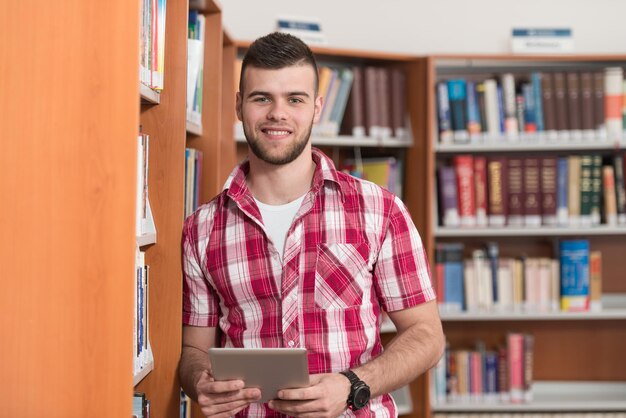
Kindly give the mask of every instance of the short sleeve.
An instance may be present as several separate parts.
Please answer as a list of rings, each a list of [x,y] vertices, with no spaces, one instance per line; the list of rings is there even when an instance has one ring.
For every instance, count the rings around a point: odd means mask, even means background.
[[[218,323],[219,313],[218,298],[206,275],[206,269],[202,267],[206,265],[206,248],[210,234],[211,226],[208,222],[212,219],[210,208],[203,208],[190,216],[186,219],[183,227],[182,246],[183,288],[183,324],[195,326],[216,327]]]
[[[432,284],[427,256],[419,234],[403,202],[395,196],[389,212],[387,225],[383,233],[382,243],[374,267],[374,280],[380,303],[384,310],[389,312],[409,308],[431,300],[435,299],[435,293]]]

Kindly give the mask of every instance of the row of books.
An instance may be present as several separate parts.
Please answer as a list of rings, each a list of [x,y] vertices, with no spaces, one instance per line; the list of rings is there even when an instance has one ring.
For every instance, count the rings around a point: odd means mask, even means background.
[[[184,213],[186,217],[192,214],[195,210],[201,204],[200,197],[202,181],[203,152],[192,148],[186,148],[185,153],[185,178],[184,201]]]
[[[195,10],[189,10],[187,50],[187,96],[186,111],[187,121],[202,127],[202,102],[204,57],[204,38],[206,23],[205,16],[199,13]]]
[[[613,225],[626,223],[626,191],[624,177],[624,166],[626,162],[626,154],[615,153],[607,156],[598,155],[542,156],[457,155],[445,165],[439,165],[437,169],[439,225],[446,227],[472,227],[493,226],[498,227],[581,226],[588,227],[603,224]]]
[[[458,402],[519,403],[532,401],[533,360],[534,348],[534,337],[529,334],[511,332],[506,335],[506,342],[492,350],[486,348],[485,342],[479,341],[474,349],[451,349],[448,343],[444,354],[432,371],[433,379],[433,387],[431,391],[434,405]]]
[[[342,171],[346,172],[356,177],[370,181],[388,190],[402,199],[403,176],[402,161],[393,157],[380,157],[378,158],[358,158],[345,160],[340,167]]]
[[[141,9],[140,16],[142,16],[140,30],[140,68],[139,70],[140,82],[155,90],[163,90],[164,72],[166,5],[167,0],[142,0],[140,4]]]
[[[623,70],[619,67],[609,67],[601,71],[533,72],[529,74],[516,74],[508,72],[488,77],[482,76],[441,80],[436,85],[437,111],[439,139],[441,143],[461,143],[506,137],[510,139],[521,138],[521,134],[538,132],[547,139],[596,140],[605,138],[622,140],[626,112],[623,98],[626,93],[623,83]]]
[[[134,337],[134,375],[140,374],[144,368],[148,367],[152,363],[153,358],[149,341],[148,318],[148,299],[149,277],[149,267],[145,262],[145,253],[136,249],[135,275],[136,280],[135,289],[134,323],[133,331]]]
[[[441,312],[525,312],[532,313],[586,311],[600,311],[602,307],[602,256],[600,251],[591,251],[587,240],[565,240],[560,242],[558,258],[553,259],[545,257],[503,257],[499,255],[498,243],[488,242],[483,249],[474,250],[469,258],[465,257],[464,243],[437,243],[435,250],[435,286],[438,297],[438,305]]]

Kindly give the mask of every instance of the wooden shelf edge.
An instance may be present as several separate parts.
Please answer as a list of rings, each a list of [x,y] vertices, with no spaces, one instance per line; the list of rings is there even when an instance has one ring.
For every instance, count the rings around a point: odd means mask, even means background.
[[[554,142],[534,140],[530,141],[521,140],[515,141],[511,141],[505,138],[501,138],[486,142],[480,142],[464,144],[445,144],[437,143],[434,148],[436,153],[467,153],[490,152],[529,152],[552,151],[561,151],[566,152],[573,151],[620,150],[626,148],[626,141],[613,141],[605,140],[583,141],[574,142],[568,141],[554,141]]]
[[[189,121],[187,121],[186,124],[186,129],[187,133],[198,136],[202,136],[203,131],[202,126],[199,125]]]
[[[160,93],[154,90],[142,83],[139,83],[140,87],[140,98],[143,103],[148,104],[160,104]]]
[[[136,237],[136,241],[138,246],[141,247],[149,245],[154,244],[157,242],[157,236],[156,232],[152,233],[145,234],[141,236]]]
[[[490,227],[460,228],[440,227],[438,226],[434,228],[434,237],[439,238],[485,237],[536,236],[591,236],[614,235],[626,235],[626,226],[622,225],[616,226],[602,225],[600,226],[580,228],[566,227],[523,227],[518,228],[508,227]]]
[[[600,411],[622,411],[626,409],[626,382],[578,381],[538,381],[533,383],[532,391],[534,400],[530,402],[520,403],[465,401],[441,403],[433,403],[432,408],[433,412],[490,412],[497,411],[520,412],[528,412],[577,411],[581,412]]]
[[[134,375],[133,380],[133,385],[135,386],[139,384],[154,368],[154,360],[151,360],[139,373]]]

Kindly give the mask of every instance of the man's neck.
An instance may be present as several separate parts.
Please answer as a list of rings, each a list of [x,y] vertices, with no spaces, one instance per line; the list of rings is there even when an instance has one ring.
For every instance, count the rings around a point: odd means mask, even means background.
[[[288,164],[282,165],[273,165],[260,160],[251,154],[249,159],[250,161],[250,169],[247,179],[248,187],[255,198],[264,203],[272,205],[279,205],[288,203],[306,194],[311,187],[311,185],[316,166],[312,158],[310,150],[305,150],[297,159]]]

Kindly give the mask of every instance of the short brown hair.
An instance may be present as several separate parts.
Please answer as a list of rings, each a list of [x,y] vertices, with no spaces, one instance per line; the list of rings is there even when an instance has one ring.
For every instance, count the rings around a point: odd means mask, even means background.
[[[289,34],[277,32],[274,32],[257,39],[250,45],[243,59],[241,73],[239,83],[239,89],[243,92],[243,80],[245,71],[248,66],[264,69],[281,69],[289,66],[300,65],[309,65],[314,69],[315,75],[315,94],[317,94],[319,82],[318,69],[315,57],[312,51],[301,39]]]

